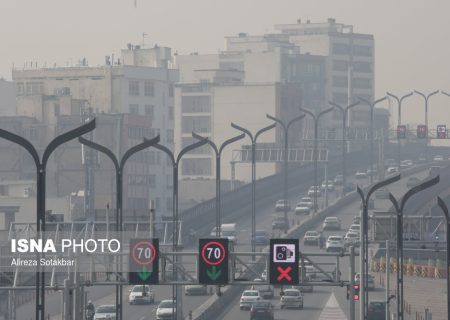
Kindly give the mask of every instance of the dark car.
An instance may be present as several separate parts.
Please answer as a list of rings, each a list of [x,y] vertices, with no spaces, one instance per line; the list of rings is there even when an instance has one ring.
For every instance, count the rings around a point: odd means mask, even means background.
[[[370,303],[369,301],[368,312],[368,320],[386,320],[385,313],[386,303],[383,301],[371,301]]]
[[[272,229],[276,229],[283,230],[286,228],[284,227],[288,227],[288,223],[286,219],[283,217],[274,217],[272,221]]]
[[[258,245],[265,245],[269,244],[270,238],[268,234],[265,230],[256,230],[255,233],[255,244]]]
[[[344,187],[344,190],[346,193],[355,191],[356,189],[356,185],[352,182],[347,182]]]
[[[260,293],[261,297],[265,300],[269,300],[273,298],[274,296],[274,290],[272,286],[271,285],[267,285],[263,284],[262,285],[258,285],[254,286],[254,290],[258,290]]]
[[[274,313],[272,304],[268,301],[258,301],[254,303],[253,303],[250,310],[250,320],[256,320],[263,319],[274,320]]]

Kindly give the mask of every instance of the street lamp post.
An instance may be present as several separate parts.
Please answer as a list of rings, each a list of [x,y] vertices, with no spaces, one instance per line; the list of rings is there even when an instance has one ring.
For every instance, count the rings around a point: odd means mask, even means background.
[[[394,176],[387,179],[381,181],[369,187],[367,194],[365,196],[362,189],[357,185],[357,191],[361,198],[362,203],[361,218],[360,232],[361,236],[360,243],[360,289],[361,293],[360,298],[360,319],[363,320],[367,319],[368,305],[368,292],[367,288],[368,282],[368,220],[368,204],[371,196],[376,190],[400,180],[400,174]]]
[[[446,269],[445,276],[446,274],[447,295],[447,319],[450,319],[450,275],[449,271],[450,265],[450,216],[447,205],[445,203],[441,197],[437,197],[438,202],[438,206],[441,208],[445,215],[446,223],[446,243],[447,247],[446,256]]]
[[[401,118],[401,112],[402,104],[403,100],[413,95],[413,92],[411,92],[405,95],[400,98],[397,96],[391,93],[387,92],[387,95],[397,101],[398,109],[398,121],[397,130],[401,123],[402,123]],[[398,134],[398,132],[397,135],[397,144],[398,162],[399,168],[400,170],[401,152],[400,140]]]
[[[429,161],[428,148],[428,134],[429,130],[428,125],[428,112],[429,100],[432,96],[437,94],[440,91],[438,90],[434,91],[430,93],[427,95],[423,93],[416,90],[413,91],[423,97],[425,104],[425,120],[426,132],[425,147],[425,151],[427,163]]]
[[[220,186],[221,180],[221,156],[222,152],[226,146],[232,143],[242,139],[246,136],[244,133],[237,136],[229,139],[222,143],[223,144],[219,147],[213,142],[210,140],[206,140],[206,143],[210,145],[213,150],[214,150],[216,158],[216,218],[216,236],[220,238],[221,232],[221,184]],[[197,139],[201,141],[207,139],[193,132],[192,134],[193,138]]]
[[[311,116],[314,121],[314,154],[313,158],[314,162],[314,188],[317,188],[314,193],[314,211],[316,214],[317,210],[317,193],[320,189],[318,185],[317,178],[317,164],[319,155],[318,154],[318,122],[321,117],[327,113],[332,111],[335,108],[330,108],[322,111],[317,115],[308,110],[303,108],[299,108],[300,110],[301,111]],[[328,188],[328,182],[327,184],[326,182],[327,186]]]
[[[286,202],[288,198],[288,142],[289,136],[288,134],[290,126],[296,122],[299,121],[305,117],[305,115],[298,116],[292,119],[286,124],[282,120],[272,116],[266,114],[266,117],[274,121],[279,124],[283,128],[284,138],[284,198]],[[287,220],[288,210],[288,206],[286,204],[284,207],[284,218],[286,222]],[[285,225],[284,232],[287,233],[288,227],[286,223]]]
[[[370,136],[369,134],[370,142],[370,184],[374,183],[373,182],[373,136],[374,124],[373,126],[374,120],[374,109],[376,105],[377,104],[387,99],[387,97],[384,97],[377,100],[376,100],[372,103],[369,101],[365,99],[361,98],[359,98],[359,100],[367,104],[367,105],[370,109]]]
[[[168,148],[158,143],[153,145],[153,147],[167,154],[173,166],[173,236],[172,249],[175,254],[178,250],[179,242],[179,221],[178,198],[178,185],[179,165],[183,155],[207,143],[208,139],[202,138],[202,140],[189,145],[182,149],[180,151],[177,156]],[[173,300],[177,303],[173,305],[173,312],[176,320],[180,320],[183,318],[182,303],[182,295],[180,291],[181,287],[180,285],[173,285],[172,292]],[[173,273],[175,281],[179,281],[178,270],[175,265],[180,263],[180,255],[174,255],[173,258],[174,263],[172,264],[173,268]],[[148,141],[145,137],[143,141]]]
[[[252,205],[251,206],[252,222],[251,243],[252,253],[256,252],[255,234],[256,232],[256,182],[256,146],[257,138],[263,133],[272,129],[276,127],[276,123],[274,123],[261,129],[254,135],[248,130],[244,128],[233,123],[230,123],[232,127],[246,134],[250,138],[252,145],[252,172],[251,176],[252,182],[252,197],[251,201]],[[255,260],[255,256],[252,255],[252,260]]]
[[[404,320],[403,304],[404,300],[403,279],[403,213],[404,207],[408,199],[415,194],[437,184],[439,181],[439,174],[433,178],[426,181],[414,187],[407,191],[405,195],[402,198],[400,206],[392,193],[389,193],[389,198],[393,205],[396,211],[397,217],[397,284],[397,320]]]
[[[132,155],[153,145],[159,142],[160,137],[158,135],[157,137],[139,144],[127,150],[119,161],[116,156],[112,151],[104,146],[81,137],[78,139],[80,143],[106,155],[112,162],[114,166],[116,175],[116,191],[117,195],[116,200],[116,230],[120,235],[121,240],[122,236],[121,234],[123,226],[123,178],[125,163]],[[122,309],[123,294],[122,285],[118,284],[116,287],[116,320],[123,320],[123,307]],[[122,281],[122,256],[120,256],[117,263],[118,268],[116,277],[118,281]]]
[[[358,105],[359,103],[360,102],[356,102],[351,104],[346,107],[345,108],[335,103],[330,101],[329,104],[335,107],[342,112],[343,117],[342,138],[342,164],[343,186],[343,191],[342,195],[344,196],[346,192],[345,190],[346,180],[346,169],[347,141],[347,123],[348,113],[350,109]]]

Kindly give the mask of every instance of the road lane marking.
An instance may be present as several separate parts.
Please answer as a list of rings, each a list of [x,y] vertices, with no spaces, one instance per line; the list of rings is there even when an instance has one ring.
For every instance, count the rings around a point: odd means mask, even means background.
[[[328,300],[319,317],[319,320],[347,320],[347,318],[342,310],[339,305],[338,301],[337,301],[334,293],[331,293],[330,297]]]

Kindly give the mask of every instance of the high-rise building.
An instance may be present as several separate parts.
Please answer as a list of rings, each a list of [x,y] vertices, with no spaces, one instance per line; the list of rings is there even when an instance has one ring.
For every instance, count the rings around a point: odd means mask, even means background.
[[[161,143],[173,151],[174,147],[174,83],[178,81],[178,71],[171,67],[171,49],[164,47],[143,48],[129,44],[127,49],[122,51],[122,59],[115,60],[113,56],[105,58],[105,66],[89,67],[84,59],[78,66],[17,70],[13,70],[13,77],[17,87],[17,114],[37,119],[46,129],[44,133],[48,141],[56,134],[55,130],[64,116],[80,116],[89,109],[95,114],[111,114],[109,122],[128,121],[126,126],[122,124],[117,127],[129,131],[112,137],[111,145],[117,155],[125,150],[118,147],[120,138],[126,136],[134,140],[121,145],[130,147],[142,141],[143,137],[151,138],[159,134],[161,138]],[[143,163],[149,162],[147,168],[142,167],[135,172],[133,168],[128,169],[128,175],[124,182],[130,186],[145,185],[148,181],[150,188],[149,194],[145,195],[140,192],[130,197],[126,204],[127,208],[148,208],[148,198],[156,200],[156,211],[163,214],[172,209],[171,170],[165,155],[158,151],[151,152]],[[145,123],[138,124],[139,116]],[[121,114],[128,114],[125,119]],[[150,171],[152,177],[147,177]],[[155,161],[150,161],[151,156]]]

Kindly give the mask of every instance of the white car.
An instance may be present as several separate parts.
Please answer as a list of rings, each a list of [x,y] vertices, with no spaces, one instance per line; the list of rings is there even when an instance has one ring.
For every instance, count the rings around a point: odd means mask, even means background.
[[[333,191],[334,189],[334,182],[332,180],[328,180],[328,182],[324,181],[322,183],[321,188],[324,192],[328,187],[328,191]]]
[[[240,300],[240,310],[242,310],[246,309],[250,310],[253,303],[257,301],[262,299],[262,298],[258,290],[245,290],[242,294]]]
[[[194,285],[186,285],[185,288],[185,295],[196,295],[203,296],[208,294],[208,289],[206,285],[196,284]]]
[[[400,168],[408,168],[413,166],[413,161],[411,160],[404,160],[400,162]]]
[[[295,213],[296,215],[305,214],[309,214],[311,209],[308,202],[300,202],[296,205],[295,209]]]
[[[280,309],[293,307],[294,308],[303,309],[303,294],[297,289],[286,289],[280,299]]]
[[[159,320],[173,320],[175,316],[176,308],[176,304],[174,300],[162,300],[158,306],[157,310],[156,311],[156,319]]]
[[[441,155],[436,155],[435,157],[434,155],[433,161],[444,161],[444,157]]]
[[[344,241],[346,246],[354,245],[355,246],[359,245],[360,241],[360,237],[359,233],[349,231],[346,235],[345,234]]]
[[[342,236],[334,235],[330,236],[329,236],[326,243],[326,251],[329,252],[335,251],[340,252],[344,252],[345,250],[345,246],[344,241]]]
[[[396,166],[390,166],[392,167],[388,167],[387,172],[389,174],[397,173],[399,170],[400,169]]]
[[[95,311],[94,320],[115,320],[116,318],[116,306],[114,305],[102,305],[98,307],[97,307]]]
[[[308,231],[305,233],[304,240],[304,245],[319,245],[320,241],[320,234],[316,231],[312,230],[314,231]]]
[[[300,200],[300,202],[305,204],[309,206],[310,209],[313,209],[313,200],[312,198],[308,196],[309,197],[302,197]]]
[[[357,171],[355,174],[355,178],[358,179],[363,179],[367,178],[367,173],[363,171]]]
[[[353,224],[350,226],[348,231],[351,232],[360,233],[361,228],[360,224]]]
[[[308,196],[314,196],[316,194],[317,196],[321,196],[321,190],[319,186],[311,186],[308,191]]]
[[[150,304],[154,302],[154,293],[148,285],[136,285],[130,290],[129,297],[129,304]]]
[[[339,218],[335,217],[326,217],[324,221],[322,226],[323,230],[340,230],[341,228],[341,223]]]
[[[281,199],[276,202],[275,207],[276,211],[279,212],[290,211],[290,206],[289,201],[284,199]]]

